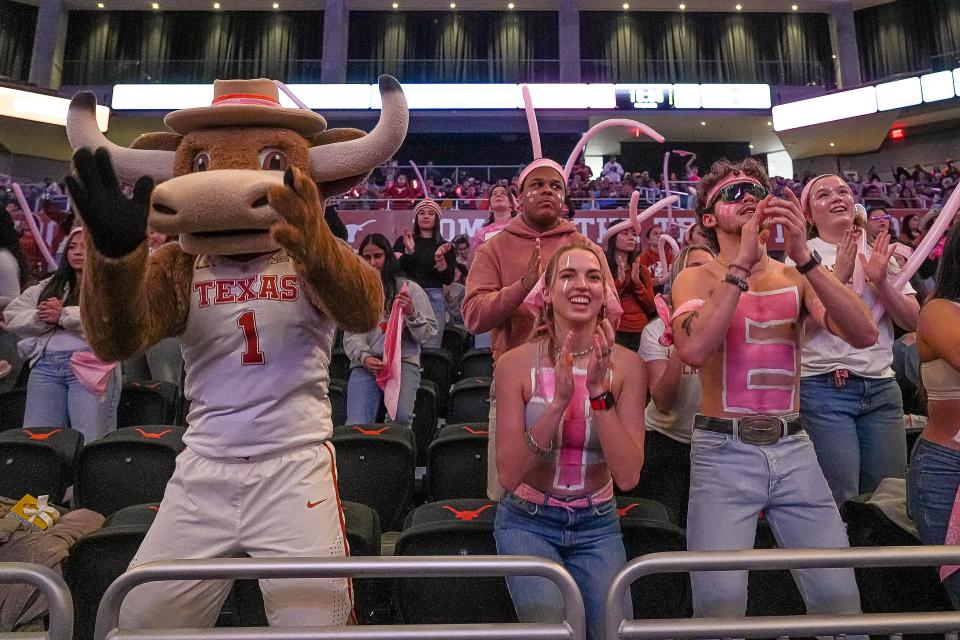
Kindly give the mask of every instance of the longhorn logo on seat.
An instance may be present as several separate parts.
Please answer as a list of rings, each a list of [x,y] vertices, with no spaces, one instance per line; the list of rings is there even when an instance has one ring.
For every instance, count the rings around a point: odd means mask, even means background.
[[[466,431],[474,435],[488,435],[490,431],[486,430],[474,429],[467,425],[462,428]]]
[[[161,432],[147,432],[140,428],[135,428],[135,430],[141,434],[143,438],[154,439],[159,439],[172,431],[172,429],[167,429]]]
[[[391,428],[390,426],[386,426],[379,429],[366,429],[360,426],[353,426],[352,428],[356,431],[362,435],[369,436],[377,436],[381,435]]]
[[[442,505],[442,508],[446,509],[455,514],[456,519],[464,521],[471,521],[477,519],[482,512],[492,507],[492,504],[487,504],[476,510],[466,510],[460,511],[448,505]]]
[[[620,517],[625,517],[633,508],[637,507],[641,503],[632,503],[621,509],[621,508],[616,509]]]
[[[23,431],[28,434],[30,440],[37,440],[44,441],[49,439],[53,435],[62,431],[62,429],[57,429],[44,433],[34,433],[28,429],[24,428]]]

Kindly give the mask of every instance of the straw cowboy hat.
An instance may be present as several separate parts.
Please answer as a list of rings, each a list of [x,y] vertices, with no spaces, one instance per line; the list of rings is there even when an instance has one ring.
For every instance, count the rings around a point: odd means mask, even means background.
[[[165,124],[176,133],[183,135],[195,130],[216,127],[251,126],[276,127],[290,129],[307,138],[326,129],[327,123],[322,116],[308,109],[286,108],[280,104],[278,87],[272,80],[262,78],[246,80],[214,80],[214,97],[210,106],[184,109],[169,113],[164,120]]]

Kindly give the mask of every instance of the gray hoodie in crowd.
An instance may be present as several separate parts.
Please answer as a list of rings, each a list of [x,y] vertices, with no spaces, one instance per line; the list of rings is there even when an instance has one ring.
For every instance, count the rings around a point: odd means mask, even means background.
[[[413,281],[403,278],[396,278],[396,291],[400,290],[405,281],[414,305],[414,313],[409,316],[403,315],[404,328],[401,343],[402,361],[419,366],[421,345],[437,333],[437,323],[429,300],[423,289]],[[384,351],[384,333],[391,309],[387,308],[381,316],[381,325],[368,332],[364,333],[344,332],[343,348],[350,361],[351,368],[361,367],[365,357],[370,356],[382,358]]]

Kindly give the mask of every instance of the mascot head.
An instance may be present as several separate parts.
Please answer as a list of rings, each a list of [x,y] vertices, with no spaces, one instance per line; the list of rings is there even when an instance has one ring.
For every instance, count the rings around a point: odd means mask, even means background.
[[[379,122],[370,134],[354,129],[327,129],[324,117],[308,109],[281,107],[277,83],[267,79],[215,81],[212,105],[175,111],[168,114],[164,122],[171,131],[143,134],[128,148],[111,143],[98,129],[95,118],[96,101],[92,93],[79,93],[70,104],[66,133],[73,149],[105,147],[109,151],[119,180],[130,184],[149,174],[157,184],[152,194],[148,220],[154,230],[179,237],[183,251],[194,254],[232,255],[276,250],[269,228],[281,218],[268,204],[267,190],[283,183],[284,170],[294,166],[311,176],[318,186],[320,201],[353,188],[399,149],[407,131],[408,113],[404,94],[394,77],[382,76],[378,82],[383,105]]]

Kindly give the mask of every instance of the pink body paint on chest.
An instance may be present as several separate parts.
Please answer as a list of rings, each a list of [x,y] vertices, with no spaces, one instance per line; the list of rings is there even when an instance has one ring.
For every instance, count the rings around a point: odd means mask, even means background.
[[[793,410],[796,391],[796,341],[792,326],[799,318],[800,304],[797,286],[765,292],[747,292],[742,294],[726,335],[723,358],[723,384],[722,401],[724,411],[735,413],[785,413]]]
[[[585,487],[586,455],[586,446],[590,438],[589,427],[587,419],[588,394],[586,386],[586,372],[574,372],[573,396],[565,411],[561,426],[561,445],[554,455],[554,461],[557,468],[554,480],[554,487],[569,489],[576,489]],[[545,368],[540,371],[539,385],[543,398],[550,400],[554,397],[555,385],[554,369]]]

